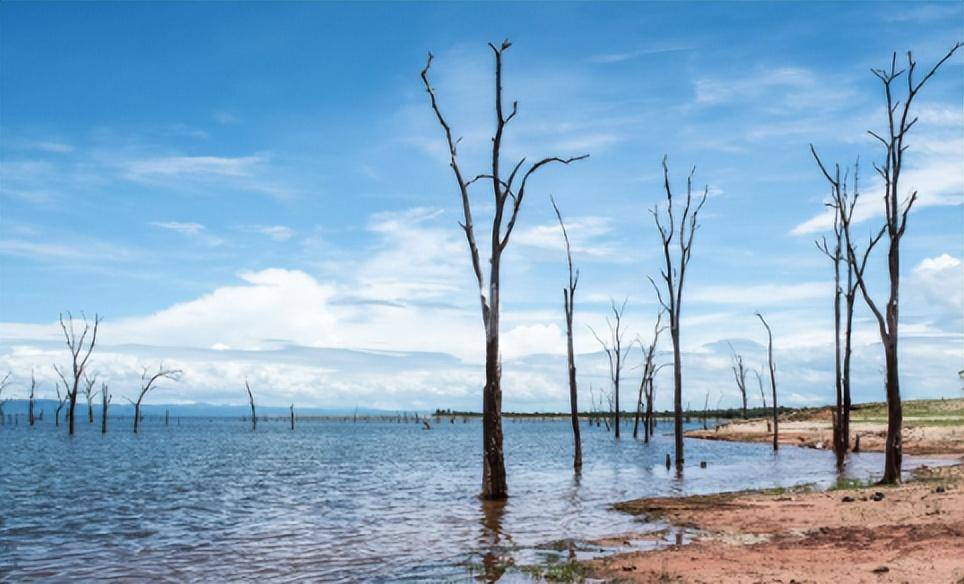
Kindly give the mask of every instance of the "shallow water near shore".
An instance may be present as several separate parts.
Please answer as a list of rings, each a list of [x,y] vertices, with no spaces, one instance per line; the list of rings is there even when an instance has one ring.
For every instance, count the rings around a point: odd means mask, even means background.
[[[686,439],[687,464],[681,479],[664,467],[664,456],[672,450],[672,424],[661,422],[651,444],[632,440],[630,424],[619,442],[607,431],[583,423],[584,467],[579,477],[571,471],[571,430],[568,420],[505,421],[505,445],[511,498],[502,505],[478,500],[481,468],[481,426],[478,420],[433,421],[431,431],[416,423],[304,421],[292,432],[283,421],[259,422],[257,433],[241,420],[182,418],[177,424],[147,419],[139,436],[130,433],[130,419],[117,418],[106,437],[83,419],[73,440],[47,420],[33,429],[24,424],[0,427],[0,581],[117,579],[170,581],[266,579],[278,581],[518,580],[526,576],[518,567],[558,555],[581,558],[605,550],[591,540],[622,533],[653,533],[628,545],[644,546],[675,537],[663,528],[608,508],[612,503],[642,497],[696,494],[807,483],[826,488],[838,478],[832,452],[786,447],[775,454],[768,445]],[[882,454],[852,454],[844,476],[862,480],[880,472]]]

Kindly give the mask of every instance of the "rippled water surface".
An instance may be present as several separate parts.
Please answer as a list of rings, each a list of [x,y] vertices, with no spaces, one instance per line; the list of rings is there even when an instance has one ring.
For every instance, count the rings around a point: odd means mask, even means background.
[[[672,445],[671,426],[662,424],[650,445],[626,437],[617,442],[605,430],[583,425],[585,467],[578,478],[571,471],[571,429],[567,421],[505,421],[505,443],[511,498],[503,505],[483,504],[476,496],[480,487],[481,427],[477,420],[435,423],[429,432],[416,423],[305,421],[292,433],[284,422],[260,422],[256,433],[240,420],[184,419],[177,425],[148,420],[140,435],[131,434],[128,420],[118,419],[106,437],[84,422],[72,440],[50,423],[0,427],[0,579],[77,581],[112,578],[173,581],[253,579],[327,581],[468,580],[481,574],[494,580],[506,565],[536,562],[562,539],[578,543],[605,535],[661,529],[607,508],[610,503],[646,496],[698,493],[804,483],[829,485],[836,477],[831,453],[787,447],[775,455],[766,445],[687,440],[687,466],[681,480],[662,465]],[[881,468],[880,454],[855,455],[846,472],[862,479]],[[521,578],[522,571],[509,569],[503,580]]]

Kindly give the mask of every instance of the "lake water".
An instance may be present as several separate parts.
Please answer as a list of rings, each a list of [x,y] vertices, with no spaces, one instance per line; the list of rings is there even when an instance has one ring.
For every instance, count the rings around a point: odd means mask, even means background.
[[[416,423],[305,421],[292,433],[284,421],[260,422],[256,433],[241,419],[181,419],[179,425],[147,419],[140,435],[130,433],[130,419],[116,419],[106,437],[83,419],[73,440],[48,420],[32,429],[25,424],[0,426],[0,581],[83,581],[112,578],[179,582],[199,580],[343,581],[523,579],[521,565],[545,561],[564,548],[580,557],[601,551],[585,540],[628,532],[660,531],[666,526],[646,523],[608,508],[614,502],[648,496],[690,494],[809,483],[827,486],[837,477],[830,452],[788,447],[776,454],[766,445],[687,440],[687,465],[681,479],[664,467],[664,456],[672,450],[672,424],[663,422],[649,446],[628,436],[617,442],[603,429],[583,425],[584,469],[578,478],[571,471],[571,429],[568,421],[505,421],[505,445],[511,498],[504,505],[485,504],[478,499],[481,467],[481,426],[478,420],[434,423],[429,432]],[[865,478],[881,469],[882,455],[861,453],[850,460],[847,476]]]

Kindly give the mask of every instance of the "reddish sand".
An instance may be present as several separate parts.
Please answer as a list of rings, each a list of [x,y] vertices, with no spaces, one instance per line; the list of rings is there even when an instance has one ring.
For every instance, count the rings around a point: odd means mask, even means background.
[[[964,474],[959,466],[920,471],[918,479],[898,487],[880,487],[812,493],[735,493],[697,497],[636,500],[617,506],[625,512],[662,517],[675,525],[696,530],[694,543],[648,552],[623,554],[587,563],[590,576],[608,581],[715,583],[719,582],[774,583],[964,583]],[[884,496],[874,501],[875,492]]]
[[[915,425],[913,421],[906,421],[903,430],[903,450],[905,454],[914,455],[949,454],[964,454],[964,425]],[[779,444],[828,449],[832,447],[832,425],[829,419],[816,418],[805,420],[780,420],[779,425]],[[720,426],[716,429],[691,431],[686,433],[687,437],[716,440],[756,442],[772,442],[772,433],[764,419],[735,422]],[[886,425],[881,423],[853,422],[851,428],[853,436],[860,435],[860,447],[862,451],[883,452],[886,435]]]

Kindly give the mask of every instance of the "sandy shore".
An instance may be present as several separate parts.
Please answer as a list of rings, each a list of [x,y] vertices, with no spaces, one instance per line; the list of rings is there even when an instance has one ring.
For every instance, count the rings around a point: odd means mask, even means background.
[[[964,474],[959,466],[922,470],[915,480],[898,487],[881,487],[809,493],[805,492],[735,493],[696,497],[644,499],[621,504],[617,507],[626,512],[660,518],[692,533],[693,543],[658,550],[617,555],[585,564],[590,577],[609,581],[715,583],[813,583],[890,582],[964,583]]]
[[[962,399],[910,403],[926,403],[928,412],[916,415],[913,409],[905,413],[903,432],[903,452],[910,455],[964,454],[964,418],[961,414]],[[779,444],[826,449],[832,448],[832,425],[829,408],[805,414],[795,413],[779,421]],[[768,428],[767,421],[761,418],[724,424],[714,429],[689,431],[686,437],[717,440],[772,443],[772,433]],[[861,451],[883,452],[886,435],[886,425],[883,412],[855,410],[851,424],[852,442],[859,434]]]

